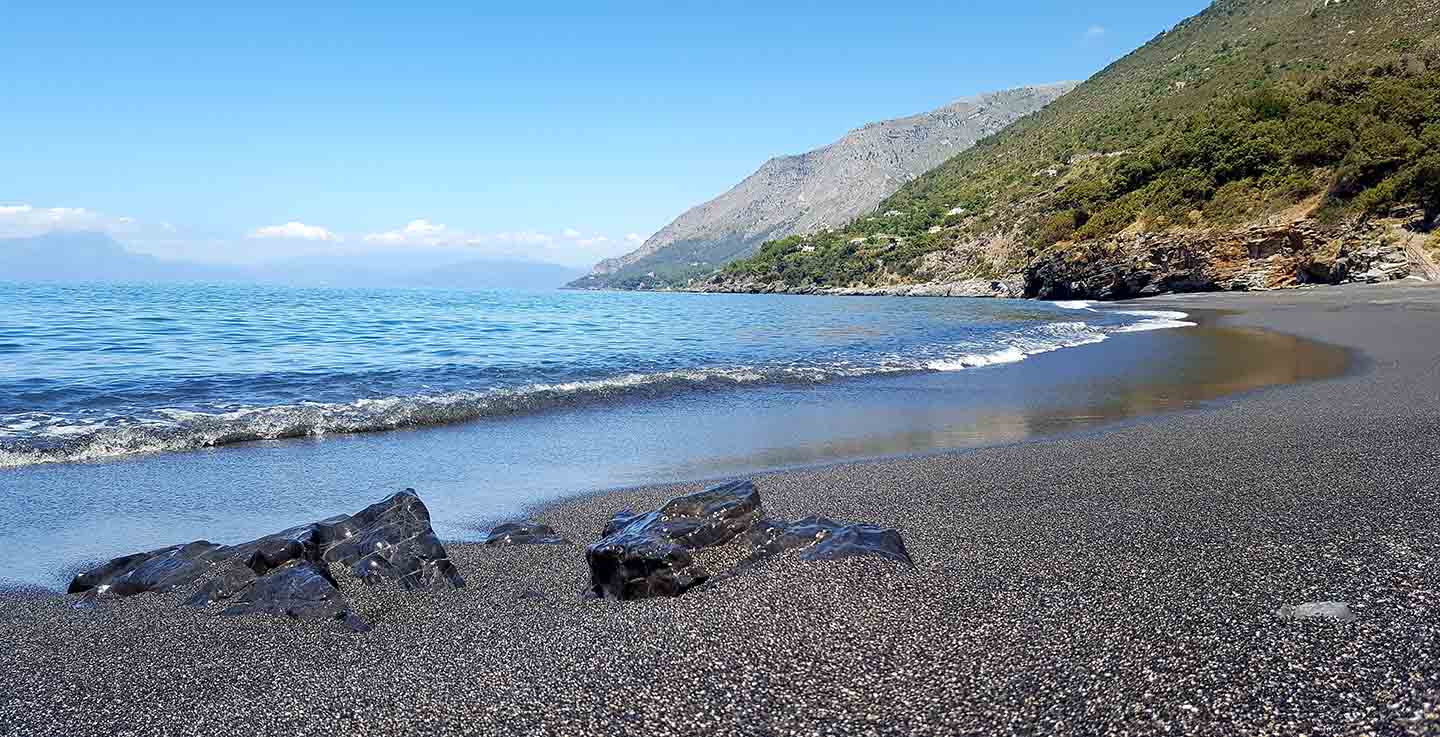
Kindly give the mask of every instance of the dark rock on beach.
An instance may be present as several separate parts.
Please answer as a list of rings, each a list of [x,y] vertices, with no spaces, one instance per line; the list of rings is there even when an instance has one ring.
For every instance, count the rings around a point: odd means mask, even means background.
[[[760,495],[751,481],[736,481],[670,500],[658,510],[642,514],[619,513],[605,526],[603,539],[587,548],[587,559],[591,573],[591,591],[594,595],[622,599],[635,599],[653,596],[676,596],[709,580],[713,574],[695,560],[694,551],[733,544],[737,549],[732,557],[750,563],[786,551],[800,551],[799,559],[813,561],[862,556],[876,556],[911,564],[911,560],[898,531],[865,524],[843,524],[815,515],[793,522],[763,519]]]
[[[327,567],[309,560],[296,559],[290,561],[259,578],[240,597],[238,602],[221,611],[221,615],[265,614],[289,617],[304,620],[337,620],[352,631],[363,632],[372,628],[366,621],[353,612]]]
[[[560,536],[551,526],[530,522],[504,523],[492,529],[485,540],[485,544],[490,545],[567,544],[571,542]]]
[[[604,535],[628,537],[662,537],[692,550],[722,544],[748,529],[761,516],[761,497],[751,481],[746,480],[726,483],[701,492],[672,499],[656,511],[630,516],[618,513],[606,526]]]
[[[828,560],[864,556],[876,556],[909,564],[913,563],[901,537],[896,530],[865,524],[843,524],[820,516],[809,516],[795,522],[763,520],[748,531],[745,542],[754,548],[750,561],[787,551],[799,551],[798,556],[801,560]]]
[[[638,515],[618,514],[605,526],[603,539],[587,548],[587,559],[591,573],[591,590],[597,595],[622,599],[635,599],[653,596],[676,596],[705,581],[710,574],[695,562],[691,550],[727,543],[760,519],[761,503],[759,493],[750,481],[737,481],[670,500],[658,510]]]
[[[324,566],[319,531],[315,523],[288,529],[241,545],[217,548],[206,562],[212,566],[203,586],[190,597],[186,604],[201,607],[230,598],[250,588],[257,579],[293,561],[309,561],[325,568],[328,577],[328,566]]]
[[[325,561],[346,565],[352,574],[368,583],[393,580],[404,590],[464,587],[464,582],[431,527],[428,510],[413,489],[406,489],[349,517],[335,517],[316,524],[321,535]]]
[[[205,573],[216,560],[225,557],[222,546],[201,540],[190,543],[120,557],[74,577],[66,592],[71,594],[90,592],[120,596],[125,596],[154,591],[166,591],[192,583]]]
[[[392,583],[404,590],[464,587],[464,582],[431,527],[428,511],[413,489],[406,489],[351,516],[343,515],[289,529],[232,547],[201,541],[118,558],[73,578],[68,593],[86,593],[91,601],[97,596],[129,596],[141,593],[171,591],[200,583],[185,603],[200,607],[239,597],[236,604],[224,610],[223,614],[268,613],[303,619],[338,619],[352,630],[363,631],[369,627],[351,611],[329,568],[337,563],[366,584]]]

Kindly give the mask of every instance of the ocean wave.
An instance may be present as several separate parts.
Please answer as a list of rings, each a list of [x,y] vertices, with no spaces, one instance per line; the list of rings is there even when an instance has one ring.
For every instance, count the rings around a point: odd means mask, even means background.
[[[1017,362],[1036,354],[1105,341],[1110,333],[1188,326],[1183,312],[1129,311],[1120,314],[1143,318],[1137,322],[1100,328],[1083,321],[1062,321],[1030,326],[990,336],[984,343],[925,347],[904,355],[871,356],[868,360],[838,359],[826,363],[734,367],[623,374],[611,377],[503,388],[363,399],[333,403],[307,402],[270,406],[225,408],[208,411],[174,408],[155,409],[140,416],[111,415],[94,420],[32,413],[9,418],[12,422],[0,428],[0,469],[48,463],[90,461],[148,453],[196,450],[246,442],[387,431],[510,416],[613,400],[663,397],[681,392],[763,384],[803,384],[886,374],[962,370]]]
[[[931,361],[926,364],[927,368],[938,371],[951,371],[1017,362],[1028,357],[1066,348],[1102,342],[1106,339],[1107,330],[1093,327],[1084,321],[1050,323],[1010,336],[1003,348],[989,352],[965,354],[952,358]]]
[[[222,413],[163,408],[153,413],[165,419],[130,420],[114,418],[93,422],[70,422],[45,427],[42,433],[16,442],[0,441],[0,469],[47,463],[84,461],[155,452],[194,450],[246,442],[374,432],[438,425],[527,413],[644,392],[663,394],[683,389],[756,383],[767,379],[797,382],[823,380],[821,373],[797,369],[771,375],[742,368],[711,371],[678,371],[649,374],[629,374],[605,379],[551,384],[534,384],[520,388],[361,399],[346,403],[314,403],[242,408]]]
[[[1113,332],[1121,333],[1180,328],[1185,327],[1195,327],[1196,323],[1185,320],[1190,316],[1186,313],[1177,311],[1151,310],[1118,310],[1114,313],[1145,318],[1135,323],[1114,328]]]
[[[1078,310],[1097,312],[1093,307],[1095,301],[1083,300],[1063,300],[1050,303],[1061,309]]]

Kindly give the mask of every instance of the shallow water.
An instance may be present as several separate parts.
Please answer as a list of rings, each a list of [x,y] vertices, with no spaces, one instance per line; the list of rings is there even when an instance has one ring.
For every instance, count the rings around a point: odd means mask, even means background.
[[[1127,331],[1181,326],[1180,313],[1088,310],[1083,303],[1064,305],[1017,301],[799,298],[776,296],[563,292],[305,289],[223,285],[51,285],[0,283],[0,468],[212,447],[257,440],[392,430],[601,403],[615,405],[678,394],[722,392],[754,385],[813,385],[862,376],[959,370],[1022,360],[1025,356],[1098,342]]]
[[[400,487],[415,487],[427,501],[441,535],[464,539],[546,500],[615,487],[727,476],[767,469],[975,447],[1097,427],[1128,418],[1184,409],[1250,389],[1333,376],[1346,371],[1352,359],[1344,350],[1262,331],[1214,327],[1206,315],[1195,315],[1199,328],[1107,334],[1107,340],[1031,356],[1024,361],[953,371],[907,371],[812,382],[752,383],[703,390],[624,395],[618,400],[565,404],[470,422],[386,432],[253,442],[190,451],[129,455],[96,462],[37,464],[0,471],[0,545],[9,552],[0,579],[59,587],[73,568],[86,562],[203,537],[220,542],[238,542],[300,522],[354,510]],[[824,298],[845,310],[904,310],[907,300]],[[1089,322],[1092,312],[1073,309],[1060,315]]]

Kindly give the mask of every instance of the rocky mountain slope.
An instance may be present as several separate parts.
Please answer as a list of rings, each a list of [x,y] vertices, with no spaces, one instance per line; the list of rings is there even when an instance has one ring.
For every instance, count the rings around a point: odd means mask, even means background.
[[[689,277],[709,272],[731,260],[750,255],[762,242],[841,225],[869,211],[904,184],[1023,116],[1035,112],[1075,86],[1073,81],[1013,89],[961,100],[930,112],[867,125],[851,132],[837,142],[804,154],[774,158],[731,190],[681,215],[630,254],[600,262],[588,276],[571,285],[589,288],[636,288],[684,283]]]
[[[689,285],[699,290],[1115,297],[1170,291],[1274,287],[1434,273],[1435,236],[1430,235],[1440,211],[1440,0],[1220,0],[1103,70],[1049,106],[902,187],[873,211],[838,229],[768,242],[756,255]]]

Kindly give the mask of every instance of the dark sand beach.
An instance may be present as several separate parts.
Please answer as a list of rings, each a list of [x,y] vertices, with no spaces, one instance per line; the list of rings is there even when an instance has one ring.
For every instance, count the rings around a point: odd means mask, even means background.
[[[1307,291],[1166,297],[1143,301],[1145,309],[1224,310],[1223,325],[1319,340],[1357,352],[1352,370],[1331,378],[1265,389],[1175,412],[995,447],[755,475],[768,515],[792,519],[812,513],[899,529],[915,566],[874,559],[810,562],[780,557],[678,597],[621,602],[581,598],[588,571],[579,544],[498,548],[453,542],[446,546],[469,586],[457,591],[403,593],[340,581],[355,608],[375,626],[368,634],[272,617],[215,617],[154,593],[77,609],[72,598],[22,589],[0,599],[0,734],[1274,734],[1440,734],[1440,727],[1440,290],[1411,282]],[[546,506],[531,514],[583,546],[618,509],[646,510],[700,483],[592,495]],[[1284,618],[1281,608],[1309,602],[1346,602],[1352,620]]]

